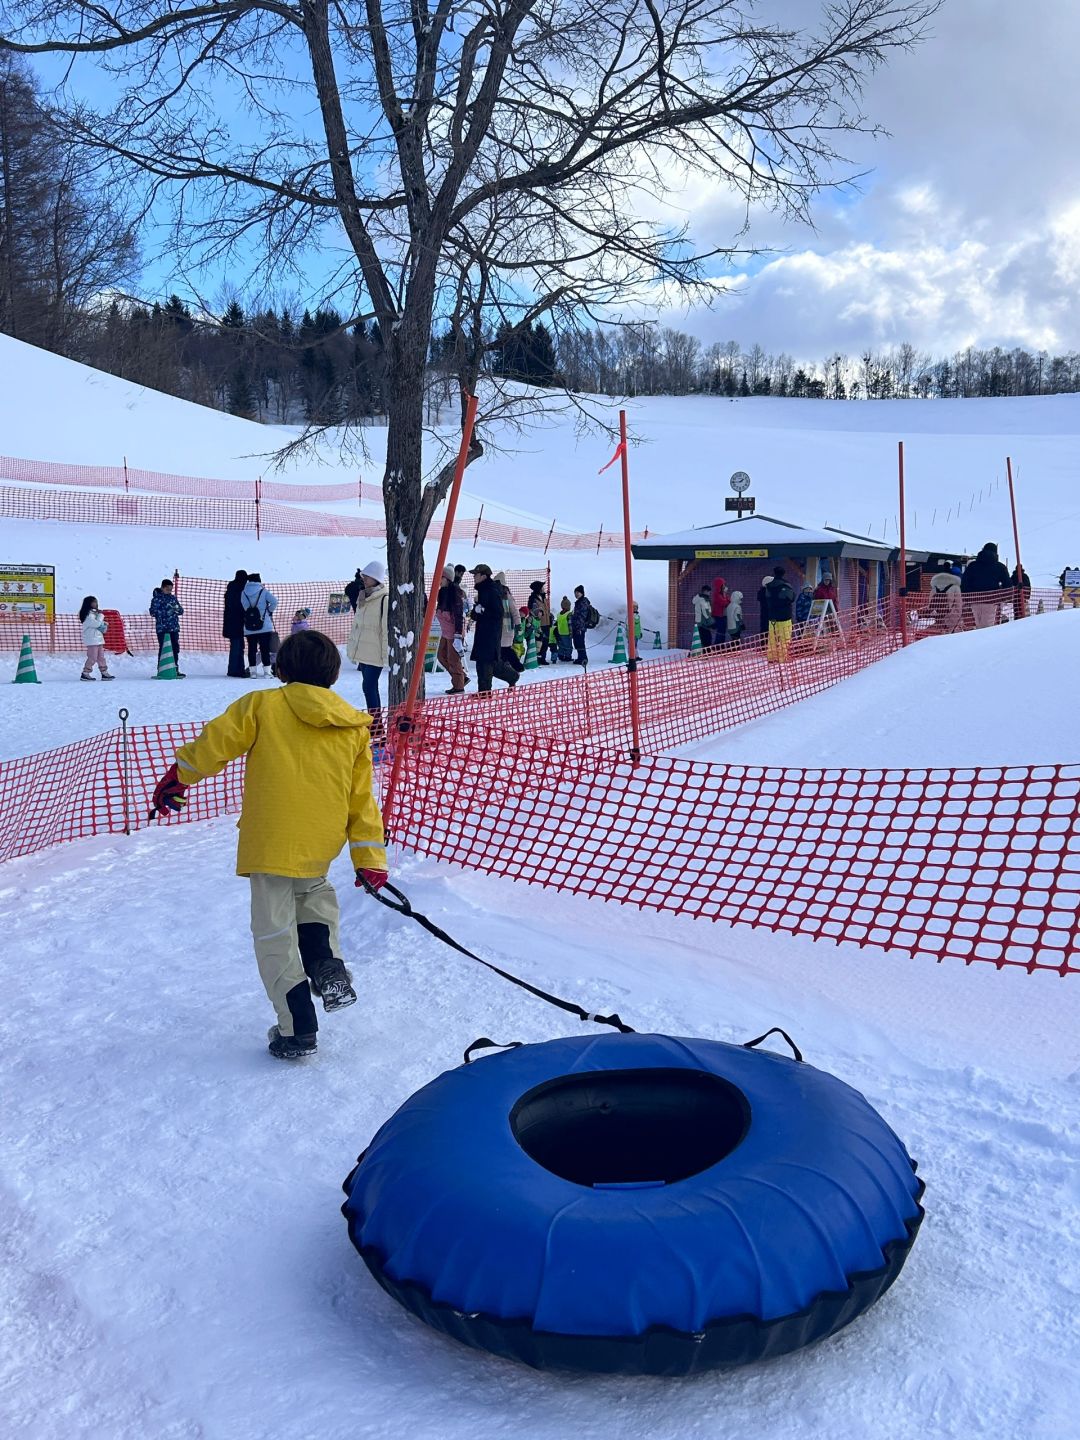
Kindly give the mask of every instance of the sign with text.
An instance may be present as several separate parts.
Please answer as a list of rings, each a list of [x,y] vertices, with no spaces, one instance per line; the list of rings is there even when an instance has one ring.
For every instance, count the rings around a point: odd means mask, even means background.
[[[55,569],[51,566],[0,562],[0,620],[53,622],[55,616]]]
[[[725,511],[746,512],[754,513],[756,509],[756,498],[749,496],[739,496],[735,497],[725,497]]]
[[[718,559],[767,558],[769,553],[767,548],[732,548],[728,549],[703,549],[695,550],[695,559]]]

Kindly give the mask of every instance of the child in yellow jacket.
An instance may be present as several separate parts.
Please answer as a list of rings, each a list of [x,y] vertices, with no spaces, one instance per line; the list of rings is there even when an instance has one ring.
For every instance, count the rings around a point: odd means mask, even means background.
[[[236,869],[251,884],[251,927],[260,975],[278,1017],[269,1034],[271,1055],[291,1060],[315,1053],[318,1024],[308,980],[329,1012],[354,1003],[357,998],[338,950],[339,907],[326,873],[347,839],[356,875],[378,890],[388,879],[382,820],[374,794],[369,717],[330,691],[340,672],[340,655],[334,643],[320,631],[308,630],[290,636],[281,646],[276,663],[281,689],[252,691],[206,725],[196,740],[178,749],[176,761],[155,788],[153,805],[161,815],[183,808],[187,787],[220,772],[230,761],[247,756]]]

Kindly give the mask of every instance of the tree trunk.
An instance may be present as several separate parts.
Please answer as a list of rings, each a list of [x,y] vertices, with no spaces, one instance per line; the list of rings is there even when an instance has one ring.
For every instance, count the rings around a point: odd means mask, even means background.
[[[387,540],[387,562],[389,593],[388,620],[388,662],[389,702],[392,707],[404,701],[414,663],[422,665],[424,657],[418,651],[424,611],[424,542],[426,527],[422,492],[423,468],[422,454],[424,373],[422,365],[400,363],[397,358],[404,348],[394,344],[387,368],[387,450],[383,485]]]

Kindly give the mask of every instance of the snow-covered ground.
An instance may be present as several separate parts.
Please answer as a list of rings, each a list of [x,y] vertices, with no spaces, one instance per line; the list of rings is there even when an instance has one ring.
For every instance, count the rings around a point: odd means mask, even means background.
[[[602,1440],[832,1440],[1067,1440],[1075,1434],[1080,1329],[1080,981],[930,961],[611,906],[392,853],[396,879],[420,908],[478,952],[597,1011],[615,1007],[635,1028],[739,1040],[782,1024],[816,1063],[862,1090],[907,1144],[927,1182],[927,1219],[900,1282],[868,1315],[822,1347],[744,1372],[675,1382],[541,1375],[459,1348],[406,1315],[371,1280],[346,1239],[339,1184],[380,1122],[479,1035],[533,1041],[577,1026],[353,891],[347,864],[335,867],[344,905],[343,941],[362,1003],[327,1020],[315,1060],[287,1067],[264,1053],[269,1012],[249,949],[246,884],[233,876],[235,828],[230,819],[68,845],[0,867],[0,921],[7,1003],[0,1018],[0,1429],[39,1440],[473,1439]],[[989,484],[1007,450],[1019,461],[1035,578],[1049,579],[1078,554],[1070,507],[1080,451],[1080,400],[872,405],[658,399],[637,405],[636,524],[671,530],[717,518],[730,469],[749,468],[764,512],[859,527],[864,509],[890,516],[896,425],[907,438],[913,488],[934,477],[942,498],[984,487],[960,544],[1007,536],[1007,503]],[[1077,616],[1070,614],[921,643],[809,701],[686,752],[715,761],[878,766],[1076,761]],[[2,342],[4,451],[22,455],[244,478],[268,432]],[[221,657],[185,656],[188,681],[154,685],[147,657],[118,660],[115,685],[78,683],[79,657],[39,658],[42,687],[11,687],[12,656],[0,660],[0,757],[37,750],[113,727],[122,704],[135,724],[210,716],[247,687],[221,677]],[[121,609],[144,607],[149,587],[168,571],[223,575],[252,560],[253,541],[229,535],[5,523],[6,557],[57,564],[62,610],[91,590]],[[598,443],[554,417],[515,461],[497,454],[469,473],[472,490],[583,527],[619,524],[614,472],[596,478]],[[256,554],[268,578],[340,577],[368,556],[346,541],[271,539]],[[602,611],[618,605],[620,559],[553,559],[554,594],[583,579]],[[666,566],[637,566],[645,626],[661,624]],[[516,568],[539,558],[519,550],[499,559]],[[360,698],[355,672],[345,671],[342,693]]]
[[[783,1024],[816,1063],[862,1090],[906,1141],[927,1182],[927,1220],[900,1282],[870,1314],[818,1349],[737,1374],[674,1382],[539,1375],[458,1347],[406,1315],[375,1286],[349,1244],[339,1210],[341,1181],[383,1118],[480,1035],[532,1041],[570,1032],[571,1022],[357,895],[340,864],[346,954],[355,968],[361,1004],[326,1021],[317,1059],[289,1068],[265,1056],[262,1024],[270,1019],[248,946],[245,884],[231,875],[235,830],[225,821],[116,842],[80,844],[7,865],[0,879],[10,983],[2,1027],[4,1242],[0,1408],[8,1432],[41,1440],[315,1437],[587,1437],[818,1440],[825,1436],[1063,1440],[1073,1433],[1080,1308],[1080,1081],[1076,1045],[1080,987],[1056,977],[933,964],[628,912],[397,857],[397,879],[418,905],[471,947],[591,1007],[615,1006],[636,1028],[739,1040]]]

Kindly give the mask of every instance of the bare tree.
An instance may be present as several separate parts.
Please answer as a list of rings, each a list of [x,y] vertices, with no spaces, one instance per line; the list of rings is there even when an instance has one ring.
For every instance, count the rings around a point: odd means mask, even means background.
[[[92,56],[116,76],[118,102],[108,114],[71,106],[67,123],[78,138],[135,166],[157,188],[171,186],[177,206],[176,246],[203,261],[219,260],[261,232],[267,266],[285,267],[343,231],[355,318],[375,317],[385,343],[388,404],[384,489],[394,607],[390,641],[391,696],[400,697],[419,629],[424,535],[450,480],[447,466],[425,483],[422,449],[425,368],[435,316],[464,268],[485,268],[536,318],[551,309],[584,274],[597,295],[629,294],[645,283],[672,290],[700,279],[702,258],[682,232],[646,218],[661,211],[672,176],[703,175],[738,191],[748,206],[764,202],[804,218],[816,193],[835,182],[842,134],[870,128],[858,106],[865,75],[919,38],[940,0],[827,0],[799,27],[767,22],[750,0],[368,0],[350,8],[309,0],[9,0],[1,46],[22,52]],[[494,205],[502,223],[508,203],[515,242],[493,257],[480,253]],[[249,111],[235,139],[220,111],[228,94]]]

